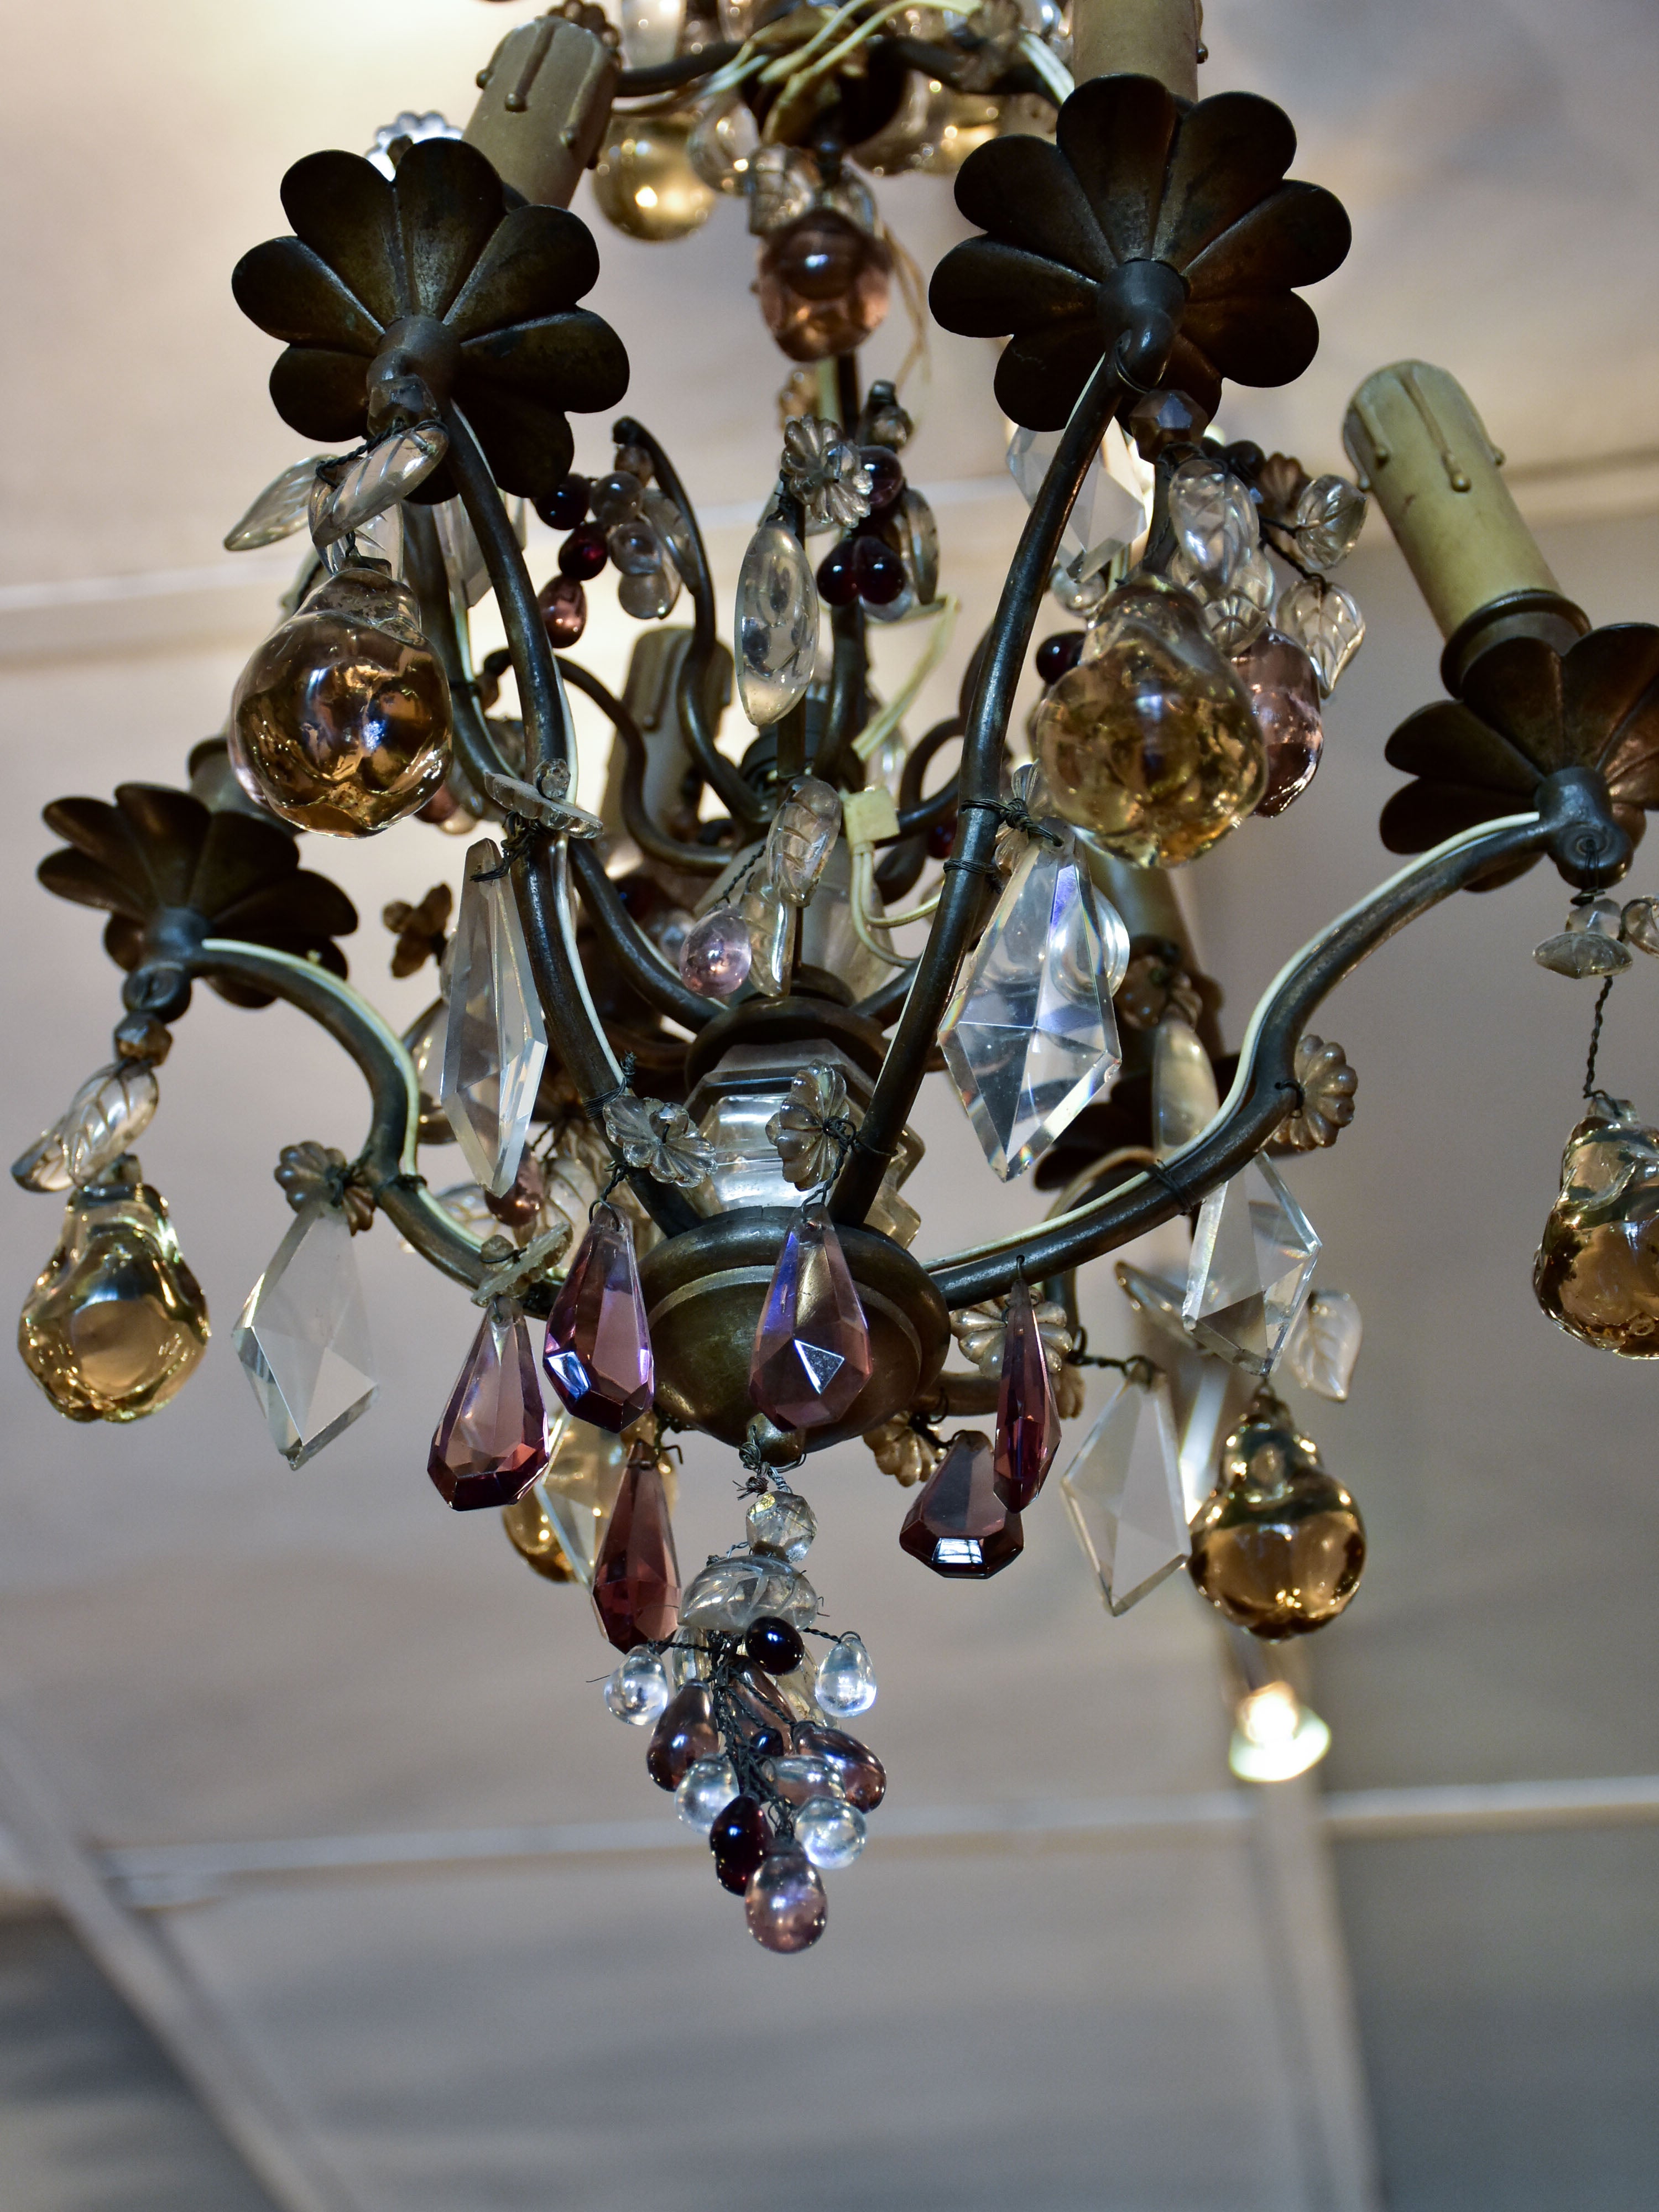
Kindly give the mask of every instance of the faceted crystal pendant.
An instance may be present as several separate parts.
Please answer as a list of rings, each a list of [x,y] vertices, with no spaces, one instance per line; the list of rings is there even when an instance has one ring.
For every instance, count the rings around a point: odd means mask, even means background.
[[[324,1201],[313,1201],[302,1210],[246,1300],[232,1340],[278,1449],[293,1468],[302,1466],[368,1411],[378,1393],[371,1366],[365,1304],[344,1212]]]
[[[428,1473],[442,1497],[458,1511],[509,1504],[532,1486],[548,1463],[548,1422],[530,1332],[522,1309],[511,1300],[497,1299],[489,1306],[432,1441]]]
[[[547,1050],[545,1027],[512,884],[503,876],[483,879],[501,865],[501,848],[487,837],[470,847],[450,962],[450,977],[441,1098],[445,1115],[477,1180],[488,1192],[502,1196],[514,1184],[528,1130]]]
[[[1123,1376],[1060,1484],[1079,1539],[1112,1614],[1120,1616],[1174,1571],[1190,1553],[1190,1542],[1168,1378],[1155,1367],[1145,1382],[1138,1374]]]
[[[837,1422],[848,1413],[871,1376],[871,1353],[867,1322],[828,1209],[816,1203],[799,1207],[793,1219],[768,1291],[754,1343],[750,1376],[750,1401],[781,1428],[815,1428]]]
[[[764,522],[757,531],[745,552],[739,574],[735,623],[738,697],[744,714],[758,728],[773,726],[805,696],[816,668],[820,611],[811,568],[799,540],[780,523]]]
[[[981,1431],[963,1431],[953,1437],[945,1455],[912,1505],[899,1533],[901,1547],[941,1576],[950,1578],[988,1578],[1017,1558],[1024,1548],[1020,1514],[1003,1504],[998,1495],[992,1443]]]
[[[545,1369],[563,1405],[578,1418],[616,1434],[650,1408],[654,1389],[654,1367],[631,1231],[626,1218],[608,1205],[599,1205],[573,1259],[549,1318],[544,1360]]]
[[[1219,1099],[1212,1064],[1194,1030],[1177,1009],[1171,1007],[1160,1020],[1154,1036],[1152,1085],[1152,1114],[1154,1151],[1161,1162],[1195,1139],[1218,1111]]]
[[[1275,1170],[1258,1155],[1240,1173],[1207,1195],[1200,1209],[1182,1313],[1188,1330],[1201,1348],[1254,1374],[1270,1374],[1306,1298],[1321,1242]]]
[[[1073,575],[1079,581],[1097,573],[1113,556],[1132,544],[1146,525],[1144,505],[1107,471],[1102,453],[1096,453],[1062,532],[1063,557]],[[1037,432],[1023,428],[1016,428],[1007,452],[1007,467],[1029,505],[1034,503],[1064,432]]]
[[[939,1038],[949,1072],[993,1170],[1006,1181],[1022,1173],[1103,1090],[1121,1057],[1109,975],[1103,973],[1102,934],[1089,879],[1070,853],[1032,838],[968,963],[945,1018]]]
[[[576,1580],[591,1588],[600,1537],[619,1488],[628,1451],[620,1438],[586,1424],[575,1422],[562,1413],[557,1417],[550,1466],[520,1504],[538,1504]]]
[[[1026,1510],[1041,1488],[1060,1444],[1060,1421],[1041,1334],[1026,1284],[1017,1275],[1008,1299],[1004,1334],[994,1453],[995,1491],[1000,1503],[1018,1512]]]
[[[814,776],[801,776],[791,783],[769,829],[763,872],[791,907],[803,907],[809,903],[836,837],[841,818],[840,798],[834,787]]]
[[[74,1190],[66,1207],[58,1245],[24,1302],[17,1339],[23,1362],[58,1411],[73,1420],[130,1421],[155,1410],[174,1396],[201,1359],[210,1335],[206,1301],[180,1250],[160,1194],[143,1183],[137,1158],[129,1155],[113,1164],[101,1183]]]
[[[1362,1340],[1362,1321],[1357,1301],[1345,1292],[1314,1290],[1286,1338],[1283,1356],[1285,1370],[1299,1385],[1316,1395],[1339,1403],[1346,1401]]]
[[[673,1637],[678,1622],[680,1580],[668,1503],[660,1466],[654,1450],[637,1444],[631,1451],[599,1548],[592,1584],[593,1602],[601,1627],[612,1645],[625,1653],[642,1643],[661,1643]]]

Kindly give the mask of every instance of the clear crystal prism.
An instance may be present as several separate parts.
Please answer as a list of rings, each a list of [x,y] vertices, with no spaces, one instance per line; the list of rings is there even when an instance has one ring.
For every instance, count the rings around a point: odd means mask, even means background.
[[[561,1408],[552,1422],[550,1465],[534,1486],[533,1494],[544,1510],[565,1555],[580,1583],[591,1588],[601,1533],[614,1505],[629,1451],[622,1438],[578,1421]]]
[[[1338,1291],[1315,1290],[1286,1337],[1283,1357],[1285,1370],[1301,1387],[1334,1402],[1346,1402],[1362,1341],[1362,1322],[1358,1304],[1349,1294]]]
[[[1097,452],[1065,526],[1061,556],[1074,580],[1079,583],[1098,572],[1114,555],[1133,543],[1146,524],[1143,504],[1107,471],[1103,454]],[[1034,503],[1064,432],[1039,432],[1017,428],[1008,449],[1006,466],[1029,505]]]
[[[1092,889],[1072,853],[1033,838],[968,962],[940,1031],[946,1066],[992,1167],[1005,1181],[1022,1173],[1103,1089],[1121,1056]]]
[[[511,1188],[518,1171],[547,1050],[545,1027],[531,969],[528,950],[511,884],[506,876],[489,877],[502,858],[496,842],[486,837],[470,848],[452,952],[441,1098],[444,1114],[478,1183],[498,1197]]]
[[[1166,1012],[1154,1033],[1152,1082],[1152,1111],[1153,1146],[1159,1162],[1168,1158],[1198,1136],[1218,1111],[1219,1099],[1212,1065],[1195,1031],[1177,1010]]]
[[[1321,1242],[1276,1170],[1258,1155],[1235,1177],[1210,1193],[1200,1206],[1182,1315],[1195,1342],[1212,1355],[1260,1376],[1271,1374],[1307,1296]]]
[[[303,1208],[249,1295],[232,1338],[277,1449],[294,1468],[306,1463],[370,1408],[379,1389],[372,1369],[365,1304],[344,1212],[319,1200]]]
[[[1123,1376],[1060,1486],[1079,1540],[1099,1581],[1103,1598],[1113,1615],[1121,1615],[1166,1577],[1189,1555],[1190,1543],[1169,1382],[1156,1368],[1147,1381]]]

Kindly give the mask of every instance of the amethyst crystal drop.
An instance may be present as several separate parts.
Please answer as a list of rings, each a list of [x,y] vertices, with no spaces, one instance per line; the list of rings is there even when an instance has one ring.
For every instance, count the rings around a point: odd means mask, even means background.
[[[598,1550],[592,1593],[600,1625],[610,1643],[624,1653],[646,1642],[659,1643],[672,1638],[678,1625],[680,1593],[679,1572],[662,1473],[653,1452],[638,1448],[630,1455]]]
[[[1018,1513],[1029,1506],[1045,1480],[1060,1443],[1060,1421],[1041,1336],[1026,1284],[1017,1276],[1006,1309],[994,1455],[995,1492],[1001,1503]]]
[[[943,1461],[915,1499],[901,1528],[900,1547],[939,1574],[948,1577],[987,1578],[1002,1569],[1023,1551],[1023,1534],[1018,1512],[1005,1506],[998,1496],[991,1441],[981,1431],[963,1431],[955,1436]]]
[[[1318,766],[1323,744],[1318,678],[1308,654],[1291,639],[1270,627],[1232,663],[1245,686],[1267,749],[1267,787],[1254,812],[1260,817],[1281,813],[1309,786]]]
[[[712,1701],[708,1689],[700,1682],[690,1682],[676,1693],[658,1719],[647,1753],[647,1771],[653,1782],[665,1790],[675,1791],[691,1765],[698,1760],[719,1756],[720,1741],[714,1723]]]
[[[752,942],[747,925],[734,908],[723,902],[696,922],[684,936],[680,956],[680,974],[687,987],[702,996],[725,999],[738,992],[748,979],[752,962]]]
[[[816,1942],[823,1933],[828,1911],[822,1881],[804,1852],[792,1846],[773,1850],[758,1866],[746,1887],[745,1915],[750,1930],[762,1947],[781,1954],[799,1952]]]
[[[610,1206],[600,1205],[574,1256],[548,1322],[544,1364],[559,1397],[571,1414],[616,1434],[650,1408],[654,1388],[653,1363],[630,1228]]]
[[[835,1423],[847,1414],[871,1376],[871,1352],[867,1324],[836,1231],[823,1206],[811,1203],[800,1208],[793,1218],[770,1282],[754,1344],[750,1377],[750,1401],[781,1428],[815,1428]]]
[[[428,1472],[441,1494],[457,1511],[510,1504],[527,1491],[549,1463],[548,1424],[528,1327],[521,1310],[507,1301],[497,1301],[487,1310],[432,1440]]]
[[[861,1812],[872,1812],[881,1804],[886,1791],[886,1777],[883,1763],[866,1745],[847,1732],[826,1727],[806,1727],[796,1731],[795,1747],[798,1756],[820,1759],[830,1769],[846,1801]]]

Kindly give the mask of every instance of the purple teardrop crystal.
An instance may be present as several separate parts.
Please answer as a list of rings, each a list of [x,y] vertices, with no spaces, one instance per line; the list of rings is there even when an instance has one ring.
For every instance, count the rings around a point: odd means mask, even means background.
[[[1310,659],[1295,641],[1270,627],[1232,662],[1245,686],[1266,745],[1268,775],[1267,789],[1255,809],[1255,816],[1270,817],[1282,812],[1310,784],[1318,767],[1322,748],[1322,727],[1318,681]]]
[[[512,1504],[529,1489],[549,1462],[548,1422],[528,1327],[520,1309],[507,1301],[496,1301],[488,1309],[433,1437],[428,1462],[429,1477],[447,1503],[458,1511]]]
[[[1041,1488],[1057,1451],[1060,1436],[1060,1420],[1040,1332],[1026,1284],[1017,1275],[1007,1304],[997,1416],[994,1465],[996,1498],[1017,1513],[1028,1507]]]
[[[916,1498],[900,1530],[900,1547],[941,1576],[954,1578],[988,1578],[1018,1556],[1024,1547],[1019,1513],[1005,1506],[998,1496],[991,1441],[981,1431],[963,1431],[954,1437],[944,1459]]]
[[[821,1759],[830,1769],[843,1796],[858,1810],[867,1813],[879,1808],[886,1791],[886,1773],[882,1761],[862,1741],[842,1730],[815,1726],[797,1729],[794,1747],[798,1754]]]
[[[867,1323],[836,1231],[824,1206],[816,1203],[803,1206],[794,1216],[772,1277],[756,1336],[750,1373],[750,1395],[754,1405],[781,1428],[815,1428],[837,1422],[848,1412],[871,1376],[871,1352]]]
[[[647,1772],[653,1784],[668,1791],[676,1790],[691,1765],[699,1759],[717,1757],[721,1741],[715,1724],[710,1692],[701,1681],[686,1683],[672,1698],[658,1719],[647,1753]]]
[[[612,1645],[625,1652],[645,1642],[658,1643],[672,1638],[678,1625],[680,1595],[679,1572],[663,1475],[653,1451],[640,1447],[629,1455],[596,1557],[592,1595],[600,1626]]]
[[[560,1399],[572,1415],[617,1434],[651,1407],[654,1386],[653,1362],[631,1232],[628,1222],[610,1206],[600,1205],[569,1267],[549,1319],[543,1364]]]
[[[745,1917],[750,1930],[762,1947],[781,1954],[798,1952],[815,1943],[823,1932],[828,1911],[822,1881],[803,1850],[787,1845],[769,1853],[750,1878],[745,1896]]]

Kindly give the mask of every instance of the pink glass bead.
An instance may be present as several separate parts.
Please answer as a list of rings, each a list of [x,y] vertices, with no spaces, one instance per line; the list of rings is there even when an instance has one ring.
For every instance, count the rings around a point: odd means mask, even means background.
[[[823,1932],[828,1906],[820,1877],[803,1850],[787,1846],[769,1853],[750,1878],[745,1894],[745,1917],[750,1932],[762,1947],[781,1954],[799,1952],[815,1943]]]
[[[723,902],[696,921],[684,939],[680,957],[680,975],[689,988],[702,996],[725,999],[739,990],[749,977],[753,956],[749,928],[734,908]]]
[[[611,1644],[623,1653],[644,1643],[660,1643],[673,1637],[679,1620],[680,1577],[665,1490],[656,1455],[648,1449],[635,1449],[630,1455],[597,1553],[592,1594],[599,1624]]]
[[[755,1339],[750,1376],[750,1401],[781,1428],[815,1428],[837,1422],[848,1413],[871,1376],[871,1352],[867,1324],[837,1235],[825,1207],[813,1203],[799,1209],[793,1218],[773,1275]]]
[[[1254,811],[1269,817],[1283,811],[1310,784],[1318,767],[1323,744],[1318,679],[1309,656],[1295,641],[1270,628],[1231,662],[1246,688],[1266,745],[1268,778],[1267,790]]]
[[[458,1511],[510,1504],[529,1489],[549,1462],[548,1424],[528,1327],[522,1311],[508,1301],[496,1301],[487,1311],[433,1438],[428,1463],[429,1476],[446,1501]]]
[[[543,1364],[560,1399],[572,1415],[617,1434],[650,1407],[654,1390],[654,1366],[629,1224],[611,1206],[600,1205],[574,1258],[549,1319]]]
[[[951,1578],[989,1578],[1023,1551],[1023,1529],[1018,1513],[1005,1506],[997,1496],[991,1440],[981,1431],[958,1431],[943,1461],[920,1493],[901,1527],[900,1547],[939,1575]]]
[[[1042,1486],[1060,1443],[1060,1421],[1040,1334],[1026,1284],[1017,1276],[1008,1301],[998,1407],[994,1462],[996,1495],[1002,1504],[1018,1512],[1026,1509]]]

